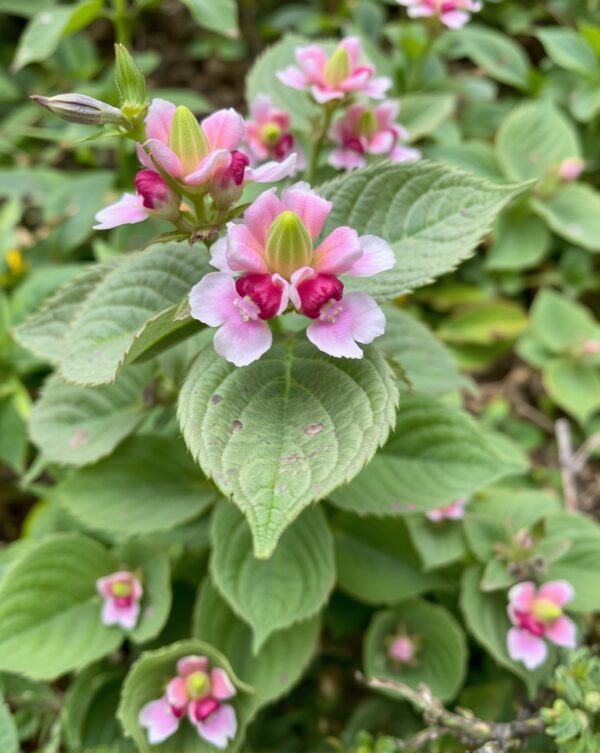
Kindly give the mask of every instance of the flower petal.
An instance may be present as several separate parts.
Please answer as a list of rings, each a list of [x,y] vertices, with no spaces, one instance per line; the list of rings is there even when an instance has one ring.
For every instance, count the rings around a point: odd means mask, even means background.
[[[522,612],[529,612],[530,610],[532,601],[536,594],[536,585],[531,581],[526,581],[515,585],[509,590],[508,595],[510,605]]]
[[[299,182],[284,190],[282,194],[281,199],[285,208],[296,213],[307,229],[312,239],[314,239],[320,234],[332,208],[332,202],[322,198],[312,191],[308,183],[304,182]]]
[[[119,616],[116,624],[120,625],[124,630],[132,630],[137,624],[140,612],[140,604],[136,601],[132,601],[131,605],[124,607],[117,607]]]
[[[319,272],[336,275],[348,272],[359,259],[363,253],[357,232],[349,227],[343,226],[335,229],[324,239],[314,253],[314,268]]]
[[[217,111],[206,118],[202,121],[201,126],[208,140],[211,150],[222,149],[233,150],[237,148],[244,137],[245,133],[245,127],[244,120],[234,109],[230,108]]]
[[[383,99],[385,96],[387,91],[392,85],[391,79],[387,77],[378,77],[368,82],[363,89],[363,93],[374,99]]]
[[[188,655],[178,660],[177,665],[177,671],[179,675],[187,676],[195,672],[206,672],[209,665],[208,657],[196,655]]]
[[[244,221],[248,229],[257,241],[259,248],[264,248],[266,244],[268,233],[272,223],[280,213],[284,211],[285,207],[281,201],[276,195],[276,189],[272,188],[263,192],[246,210],[244,214]]]
[[[236,695],[236,690],[227,673],[222,668],[216,668],[211,671],[211,693],[217,700],[225,700]]]
[[[166,698],[161,699],[150,702],[143,706],[138,715],[138,724],[148,730],[148,740],[151,745],[157,744],[165,740],[176,732],[179,725],[179,721],[174,715]]]
[[[234,280],[230,275],[222,272],[214,272],[206,275],[193,287],[189,295],[189,300],[192,317],[212,327],[220,326],[231,314],[234,309],[233,301],[237,296]]]
[[[577,641],[577,629],[575,623],[569,618],[563,615],[551,624],[546,627],[545,636],[558,646],[570,648],[575,648]]]
[[[301,47],[296,50],[295,57],[303,72],[307,79],[313,82],[319,81],[323,81],[324,70],[327,63],[327,54],[323,49],[317,45],[308,45],[310,46]]]
[[[340,42],[339,47],[343,48],[347,51],[350,63],[350,69],[353,70],[359,63],[361,52],[361,43],[359,38],[355,37],[346,37]]]
[[[344,91],[328,88],[321,85],[313,85],[311,88],[312,95],[318,103],[323,104],[336,99],[342,99],[345,95]]]
[[[172,679],[167,685],[165,695],[168,700],[170,705],[182,710],[186,707],[188,700],[188,695],[186,685],[186,681],[184,677],[179,676]]]
[[[226,149],[217,149],[209,154],[201,160],[196,169],[185,177],[185,184],[196,186],[209,182],[216,173],[222,170],[226,170],[231,165],[231,152]]]
[[[222,705],[204,721],[197,723],[196,727],[200,736],[205,740],[219,749],[223,749],[227,747],[229,740],[234,739],[237,732],[237,721],[235,711],[231,705]]]
[[[507,635],[507,647],[509,655],[514,661],[520,661],[525,665],[527,669],[534,669],[542,665],[546,659],[547,655],[547,647],[543,639],[532,634],[528,631],[516,628],[511,628]]]
[[[237,316],[231,316],[217,331],[214,338],[214,347],[217,353],[230,362],[239,367],[245,366],[259,359],[272,346],[272,333],[267,323],[259,319],[246,321],[236,312]]]
[[[120,200],[98,212],[95,217],[97,224],[92,227],[97,230],[103,230],[110,229],[125,224],[134,224],[147,219],[148,215],[143,205],[143,198],[137,195],[125,193]]]
[[[176,111],[176,105],[164,99],[157,98],[152,100],[146,118],[146,131],[148,139],[156,139],[167,145],[169,141],[169,137],[173,119]]]
[[[441,20],[448,28],[456,30],[461,28],[468,22],[470,17],[468,13],[456,10],[444,13],[440,15]]]
[[[228,235],[227,262],[230,268],[235,271],[261,273],[265,273],[269,270],[262,256],[262,249],[259,243],[246,224],[240,223],[231,223],[228,228]]]
[[[223,272],[226,272],[232,275],[236,273],[229,266],[227,258],[228,242],[227,235],[218,239],[210,248],[210,264],[214,267]]]
[[[366,166],[366,161],[363,155],[353,150],[347,149],[336,149],[329,153],[329,162],[334,168],[349,170]]]
[[[145,148],[149,150],[153,161],[169,175],[175,179],[179,179],[183,177],[183,171],[181,163],[176,154],[167,146],[157,139],[150,139],[144,143]],[[150,169],[157,169],[153,163]]]
[[[559,580],[557,581],[547,582],[540,587],[538,596],[549,600],[555,604],[561,607],[571,601],[575,595],[574,589],[570,583],[564,580]]]
[[[285,85],[298,90],[304,90],[308,85],[308,80],[303,72],[294,66],[289,66],[283,70],[276,72],[276,77]]]
[[[389,244],[380,237],[372,235],[365,235],[358,238],[362,254],[352,265],[352,267],[345,274],[358,277],[366,277],[374,275],[393,268],[396,262],[395,254]]]
[[[245,172],[245,182],[254,181],[260,183],[267,183],[276,182],[290,175],[294,172],[296,165],[297,157],[296,153],[292,153],[284,161],[269,161],[256,168],[252,168],[248,167]]]

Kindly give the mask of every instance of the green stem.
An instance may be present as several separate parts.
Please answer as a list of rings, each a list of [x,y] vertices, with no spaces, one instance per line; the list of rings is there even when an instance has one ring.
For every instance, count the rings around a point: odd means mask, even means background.
[[[126,0],[113,0],[114,10],[113,20],[114,22],[116,39],[118,43],[122,44],[126,47],[130,47],[131,38],[128,21],[128,12],[126,4]]]
[[[308,167],[306,173],[306,179],[310,184],[314,181],[318,167],[319,159],[328,134],[335,107],[336,106],[326,105],[324,111],[322,126],[313,147]]]

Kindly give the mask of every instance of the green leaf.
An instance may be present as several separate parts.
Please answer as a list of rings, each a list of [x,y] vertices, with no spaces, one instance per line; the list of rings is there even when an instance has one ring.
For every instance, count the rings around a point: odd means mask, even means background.
[[[399,121],[409,132],[410,141],[416,141],[432,133],[441,124],[452,116],[456,103],[455,96],[448,94],[424,94],[420,93],[407,95],[401,98]]]
[[[511,302],[496,301],[477,305],[460,312],[445,320],[441,327],[437,330],[437,334],[446,342],[460,344],[488,345],[494,342],[513,339],[527,327],[528,321],[527,315],[519,305]]]
[[[183,436],[192,454],[225,495],[230,495],[245,515],[252,531],[256,556],[265,558],[271,555],[281,534],[308,504],[324,497],[333,489],[354,476],[385,440],[394,417],[398,394],[392,371],[379,351],[372,347],[365,348],[363,360],[335,359],[325,356],[308,343],[289,339],[283,344],[276,344],[263,358],[247,367],[236,368],[216,354],[212,346],[205,348],[194,363],[180,393],[178,413]]]
[[[542,374],[544,386],[550,398],[567,412],[575,417],[580,423],[584,423],[595,413],[600,409],[600,372],[598,368],[580,361],[573,358],[561,358],[553,361],[544,368]]]
[[[253,652],[257,653],[273,633],[317,614],[325,604],[335,583],[335,568],[332,537],[323,514],[318,508],[306,510],[285,532],[273,556],[268,560],[258,560],[253,557],[251,533],[244,517],[234,505],[222,503],[217,508],[213,518],[211,572],[214,583],[236,614],[251,626],[253,633]]]
[[[555,64],[567,70],[587,76],[591,76],[598,68],[598,60],[593,49],[583,36],[573,29],[556,27],[537,29],[537,35],[543,44],[547,54]]]
[[[400,604],[391,609],[376,613],[370,623],[364,638],[363,651],[364,672],[367,677],[397,680],[417,690],[422,682],[428,685],[434,695],[443,701],[453,698],[461,688],[466,673],[467,655],[466,638],[458,622],[445,608],[425,601],[413,599]],[[396,666],[388,659],[389,642],[397,635],[399,630],[418,642],[414,665],[407,664]]]
[[[113,381],[139,334],[148,321],[182,299],[207,270],[204,256],[183,244],[164,244],[134,255],[104,278],[85,301],[73,324],[60,366],[61,375],[67,381],[85,385],[97,385]]]
[[[99,543],[78,534],[61,534],[49,538],[29,549],[14,563],[0,584],[0,670],[21,673],[36,679],[54,679],[67,672],[79,669],[117,649],[123,638],[123,632],[115,627],[108,628],[102,624],[100,598],[96,592],[96,580],[116,570],[117,563]]]
[[[534,696],[541,682],[546,679],[554,663],[555,651],[551,644],[548,644],[548,658],[542,666],[534,671],[526,669],[524,665],[513,661],[508,654],[507,645],[507,635],[511,625],[506,611],[508,600],[505,592],[482,593],[480,586],[482,567],[473,565],[464,572],[461,591],[460,604],[467,627],[476,639],[481,644],[497,663],[507,668],[523,681],[530,697]]]
[[[558,167],[562,160],[581,156],[581,149],[577,133],[571,122],[549,101],[535,101],[524,104],[513,110],[503,122],[498,132],[496,143],[498,156],[507,177],[513,180],[525,180],[543,177]]]
[[[479,428],[473,419],[465,412],[423,396],[403,396],[395,431],[386,445],[349,485],[335,489],[329,496],[336,506],[363,515],[393,516],[409,511],[433,509],[465,497],[507,475],[523,471],[522,466],[506,458],[504,454]]]
[[[600,528],[595,521],[584,515],[561,515],[547,520],[547,535],[550,540],[561,542],[567,537],[571,539],[572,544],[565,554],[549,564],[546,580],[566,579],[575,589],[575,598],[567,605],[566,609],[588,614],[600,610]]]
[[[200,516],[217,500],[218,494],[208,485],[204,476],[188,456],[182,443],[158,436],[134,436],[125,441],[114,455],[74,472],[55,488],[54,492],[62,505],[80,521],[91,528],[123,536],[146,534],[168,530]]]
[[[460,374],[453,358],[427,327],[408,313],[392,305],[384,305],[384,310],[386,317],[386,329],[384,334],[377,342],[378,347],[400,364],[404,370],[412,388],[416,391],[434,396],[442,395],[465,386],[467,382]]]
[[[569,108],[572,114],[576,119],[585,123],[589,122],[594,119],[600,110],[600,91],[595,79],[591,81],[584,81],[579,84],[572,93],[569,99]]]
[[[529,85],[529,65],[527,57],[520,45],[499,31],[473,23],[453,34],[453,41],[458,42],[462,55],[470,58],[491,77],[503,83],[525,90]]]
[[[177,732],[163,743],[151,746],[147,741],[146,732],[138,723],[138,715],[142,707],[148,702],[159,699],[163,695],[166,682],[176,675],[176,663],[180,658],[190,655],[199,655],[207,657],[213,667],[220,667],[225,670],[238,692],[229,702],[235,708],[238,725],[237,735],[234,740],[226,749],[227,753],[231,753],[239,747],[242,741],[252,702],[252,689],[240,681],[234,673],[227,659],[210,645],[197,640],[187,640],[172,644],[154,651],[146,652],[134,664],[127,677],[123,687],[118,715],[127,735],[133,739],[138,753],[214,753],[215,748],[200,737],[195,727],[184,717]]]
[[[85,0],[73,6],[56,5],[47,9],[41,10],[32,17],[20,38],[19,43],[12,66],[12,71],[17,71],[33,62],[42,61],[49,57],[57,48],[62,37],[75,32],[85,27],[98,17],[102,10],[103,0]]]
[[[271,635],[257,654],[251,652],[252,636],[250,628],[234,614],[211,581],[207,580],[202,587],[194,612],[193,636],[213,645],[227,657],[240,678],[254,688],[255,694],[251,700],[250,717],[254,715],[259,708],[276,700],[287,693],[299,680],[316,650],[320,625],[319,617],[315,616]]]
[[[32,410],[29,423],[31,440],[41,451],[47,461],[76,466],[92,463],[110,454],[123,439],[133,432],[143,418],[147,409],[143,394],[152,376],[152,369],[146,366],[130,368],[123,372],[115,384],[96,388],[86,388],[65,383],[55,374],[49,379]]]
[[[83,303],[98,285],[118,264],[120,260],[101,264],[88,265],[80,274],[63,284],[55,294],[45,300],[39,309],[13,330],[14,337],[22,346],[41,358],[55,364],[60,363],[65,335]]]
[[[17,473],[23,473],[25,469],[28,453],[27,424],[27,394],[24,387],[20,386],[11,394],[0,400],[0,462],[5,463]],[[25,401],[22,394],[24,393]]]
[[[486,142],[473,140],[459,143],[436,144],[428,148],[428,155],[435,160],[449,163],[457,168],[498,184],[505,180],[494,147]]]
[[[559,355],[569,353],[589,340],[600,340],[600,327],[591,314],[589,309],[550,289],[544,289],[539,292],[534,301],[530,314],[530,331],[541,344],[553,353]]]
[[[4,753],[19,753],[20,749],[17,727],[8,707],[0,695],[0,750]]]
[[[431,521],[423,514],[407,515],[404,520],[410,534],[412,542],[418,553],[425,571],[443,567],[462,558],[466,553],[466,545],[462,523],[458,521],[447,520],[438,522]]]
[[[374,234],[384,237],[392,246],[397,256],[394,269],[370,278],[361,278],[360,283],[349,281],[347,287],[358,287],[376,297],[391,299],[424,285],[455,268],[458,264],[470,256],[498,213],[523,187],[493,185],[478,178],[441,164],[421,162],[400,164],[382,163],[348,173],[331,181],[320,188],[319,193],[334,203],[326,225],[325,233],[341,225],[349,225],[362,234]]]
[[[217,2],[210,0],[182,0],[189,10],[195,22],[201,27],[225,36],[236,39],[239,35],[238,20],[238,13],[236,0],[220,0]]]
[[[545,223],[534,215],[507,211],[499,216],[494,232],[494,240],[488,251],[485,267],[491,271],[518,271],[532,267],[540,263],[550,248],[551,240],[551,235]]]
[[[389,604],[432,590],[447,588],[447,582],[437,573],[425,573],[402,519],[386,520],[371,518],[363,519],[353,515],[343,514],[335,519],[334,530],[338,578],[340,587],[354,597],[369,604]]]
[[[532,202],[532,208],[549,226],[556,233],[566,240],[593,252],[600,252],[600,194],[591,186],[584,184],[571,184],[560,187],[551,197],[544,199],[537,199]]]

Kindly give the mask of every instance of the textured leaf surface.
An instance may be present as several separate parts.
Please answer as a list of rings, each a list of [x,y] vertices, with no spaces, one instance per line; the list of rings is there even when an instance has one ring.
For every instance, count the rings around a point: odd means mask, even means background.
[[[143,392],[153,374],[151,368],[135,366],[122,373],[115,384],[94,388],[86,388],[63,382],[57,374],[49,379],[31,413],[29,427],[31,439],[42,452],[46,460],[63,464],[79,466],[94,462],[111,453],[116,446],[135,429],[143,417],[147,408],[143,400]]]
[[[213,551],[211,563],[211,573],[216,586],[236,613],[251,626],[254,635],[253,650],[257,652],[271,634],[314,615],[324,606],[335,583],[335,568],[332,537],[323,514],[319,508],[308,509],[284,532],[280,545],[269,560],[256,560],[253,555],[251,534],[245,518],[234,505],[222,503],[218,507],[213,518]]]
[[[251,701],[251,716],[262,706],[272,702],[288,692],[300,678],[316,649],[320,624],[319,616],[315,616],[270,636],[257,654],[251,652],[252,635],[250,628],[236,616],[209,579],[203,586],[195,610],[193,636],[212,644],[227,657],[236,673],[256,691]]]
[[[429,510],[462,498],[508,474],[523,471],[522,466],[506,457],[505,453],[481,431],[473,419],[464,411],[422,396],[406,395],[402,400],[395,431],[385,446],[350,484],[336,489],[330,494],[331,500],[338,506],[362,515],[396,515],[413,510]]]
[[[392,246],[396,255],[396,266],[390,271],[358,281],[348,281],[348,288],[357,287],[379,298],[393,298],[421,286],[450,271],[471,255],[499,212],[523,188],[494,185],[479,178],[441,164],[420,161],[416,163],[392,164],[379,164],[351,172],[324,185],[318,191],[334,204],[324,232],[328,232],[341,225],[348,225],[358,230],[360,234],[374,234],[385,238]]]
[[[417,550],[425,571],[445,566],[463,557],[467,552],[462,522],[449,520],[437,522],[430,521],[424,514],[406,515],[405,522],[410,534],[413,544]]]
[[[200,353],[180,393],[179,418],[184,438],[193,455],[226,495],[231,496],[246,516],[253,534],[255,555],[268,558],[285,529],[309,503],[324,497],[334,488],[355,475],[383,442],[394,419],[397,390],[392,372],[381,353],[373,347],[365,347],[365,357],[360,360],[327,358],[308,343],[290,340],[275,346],[257,362],[240,369],[228,363],[215,353],[211,345]]]
[[[447,700],[455,696],[462,684],[466,670],[467,655],[466,638],[458,622],[445,608],[417,599],[401,603],[392,609],[379,612],[374,616],[365,635],[363,650],[363,662],[366,676],[397,680],[417,689],[421,683],[426,683],[434,695],[442,700]],[[414,666],[405,664],[395,667],[388,657],[388,639],[395,637],[400,627],[408,637],[418,638],[418,646]]]
[[[14,564],[0,586],[0,670],[21,673],[37,679],[53,679],[67,672],[81,668],[116,649],[123,639],[123,632],[116,627],[106,628],[100,620],[101,603],[95,587],[96,580],[116,570],[116,562],[101,545],[90,539],[77,534],[62,534],[51,538],[28,550]]]
[[[208,485],[203,474],[188,456],[181,442],[155,436],[137,436],[127,440],[114,455],[73,473],[55,489],[62,505],[79,520],[91,528],[128,537],[133,532],[139,535],[168,530],[200,516],[218,498],[218,494]]]
[[[532,207],[541,218],[546,221],[550,228],[556,233],[565,239],[592,252],[600,252],[600,194],[593,188],[586,184],[572,184],[561,187],[553,196],[545,200],[537,200],[532,203]]]
[[[97,385],[114,381],[120,365],[135,342],[139,331],[150,320],[172,305],[180,302],[207,269],[205,256],[197,250],[181,244],[166,244],[152,247],[148,250],[132,256],[104,279],[86,300],[73,324],[61,363],[61,374],[66,381],[87,385]]]

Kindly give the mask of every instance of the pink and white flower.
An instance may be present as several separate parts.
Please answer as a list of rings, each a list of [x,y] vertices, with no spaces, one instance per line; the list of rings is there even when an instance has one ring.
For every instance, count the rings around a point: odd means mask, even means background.
[[[396,123],[399,108],[397,103],[389,101],[371,109],[361,104],[355,104],[349,107],[343,116],[334,123],[330,131],[330,138],[339,146],[331,152],[329,158],[330,164],[339,169],[351,169],[363,167],[367,164],[366,155],[386,155],[393,163],[420,159],[421,154],[418,150],[403,146],[400,142],[407,139],[409,135],[405,128]]]
[[[358,343],[369,343],[384,332],[385,316],[373,299],[361,292],[345,293],[341,275],[360,277],[373,275],[391,268],[395,262],[393,251],[385,241],[373,235],[360,236],[349,227],[339,227],[315,245],[332,207],[332,203],[316,195],[306,183],[299,183],[283,191],[280,199],[273,188],[265,192],[246,210],[242,222],[228,223],[226,236],[215,243],[211,251],[211,263],[221,271],[207,275],[192,289],[189,297],[192,316],[205,324],[219,327],[214,342],[217,352],[235,365],[244,366],[257,359],[271,347],[273,337],[266,321],[284,312],[289,303],[312,321],[307,330],[308,339],[321,350],[334,357],[361,358],[363,353]]]
[[[573,649],[576,644],[576,627],[574,622],[563,613],[563,607],[574,598],[574,590],[567,581],[554,581],[543,584],[538,590],[533,582],[527,581],[513,586],[509,592],[508,614],[513,626],[508,632],[507,641],[508,653],[513,660],[522,662],[528,669],[535,669],[543,664],[547,656],[546,640],[556,645]]]
[[[140,580],[128,571],[119,571],[96,580],[96,590],[104,600],[101,616],[102,623],[108,626],[117,625],[126,630],[132,630],[138,622],[143,594],[143,590]]]
[[[250,116],[246,121],[246,141],[251,165],[269,159],[281,161],[293,152],[297,155],[295,169],[304,169],[304,158],[290,129],[291,119],[288,113],[273,106],[272,99],[267,95],[259,94],[250,105]]]
[[[101,230],[110,229],[125,224],[134,224],[142,221],[151,216],[166,220],[173,221],[179,216],[180,197],[175,193],[158,173],[149,169],[139,170],[135,178],[136,194],[125,193],[120,200],[97,213],[94,229]]]
[[[185,716],[196,729],[200,737],[217,748],[224,749],[237,733],[237,719],[234,706],[223,702],[236,696],[236,690],[225,670],[218,668],[210,668],[209,660],[204,656],[185,656],[177,662],[177,674],[167,685],[165,693],[162,697],[146,704],[140,711],[138,717],[139,724],[146,729],[149,743],[156,744],[162,742],[174,734]]]
[[[201,195],[209,193],[219,208],[226,208],[241,195],[243,185],[248,182],[275,182],[289,175],[294,169],[296,156],[292,153],[282,162],[272,161],[255,168],[249,168],[249,158],[239,149],[245,137],[245,126],[242,118],[234,109],[220,110],[210,115],[199,123],[188,109],[161,99],[154,99],[151,104],[146,119],[147,140],[144,145],[138,145],[138,155],[142,164],[151,169],[160,169],[185,188]]]
[[[396,0],[399,4],[407,8],[408,15],[412,18],[423,17],[438,17],[444,25],[452,29],[458,29],[463,27],[470,19],[470,14],[481,10],[483,3],[478,0]]]
[[[281,82],[295,89],[310,91],[314,99],[321,104],[344,98],[348,95],[361,93],[376,99],[382,99],[391,85],[391,80],[386,77],[373,78],[375,71],[373,65],[360,64],[361,50],[360,39],[353,37],[344,38],[330,56],[320,47],[316,45],[298,48],[296,52],[296,57],[299,67],[290,66],[276,74]]]
[[[463,498],[453,502],[449,505],[426,512],[425,515],[431,522],[438,523],[445,520],[459,520],[465,517],[466,512],[466,508],[469,503],[469,499]]]

